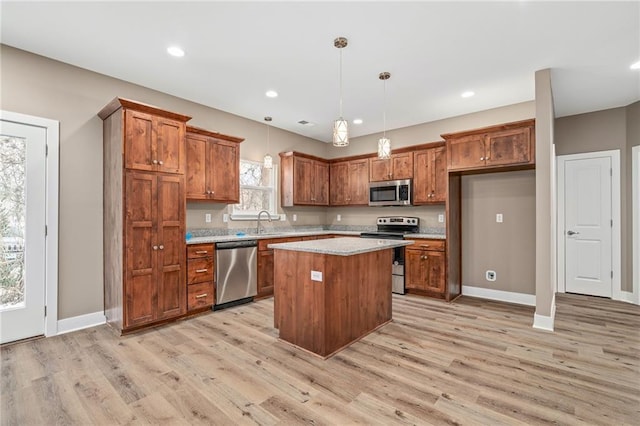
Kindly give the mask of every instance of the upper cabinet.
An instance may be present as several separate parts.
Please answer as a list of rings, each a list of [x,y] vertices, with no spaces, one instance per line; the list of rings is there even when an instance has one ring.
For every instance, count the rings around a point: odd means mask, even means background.
[[[186,174],[186,196],[188,201],[208,201],[230,203],[239,203],[239,144],[244,139],[212,132],[187,125],[186,146],[187,169]]]
[[[329,165],[327,161],[320,158],[295,152],[280,153],[281,161],[280,160],[281,183],[281,201],[282,207],[291,207],[295,205],[329,206]]]
[[[364,159],[337,161],[330,164],[330,206],[368,206],[369,161],[368,157]]]
[[[185,122],[191,118],[184,115],[166,111],[152,106],[121,98],[116,98],[97,114],[104,120],[119,108],[123,110],[124,142],[124,168],[131,170],[184,174],[186,165],[184,138],[185,138]],[[115,121],[113,125],[121,125]]]
[[[432,148],[418,150],[414,152],[413,195],[413,205],[420,204],[445,203],[446,198],[447,167],[446,160],[446,148],[441,142]]]
[[[405,152],[401,153],[396,153],[392,154],[390,159],[386,159],[370,158],[369,169],[369,181],[373,182],[382,181],[408,179],[413,178],[413,173],[414,169],[413,164],[413,152]]]
[[[447,142],[448,164],[448,171],[465,171],[499,169],[506,168],[510,170],[517,168],[532,168],[535,164],[535,136],[534,119],[511,123],[469,131],[441,135]]]

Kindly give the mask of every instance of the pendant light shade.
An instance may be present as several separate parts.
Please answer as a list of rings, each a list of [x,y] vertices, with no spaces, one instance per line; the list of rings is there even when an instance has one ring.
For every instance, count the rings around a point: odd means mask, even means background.
[[[268,169],[272,169],[273,167],[273,160],[272,156],[268,153],[269,151],[269,128],[270,128],[269,124],[272,120],[272,118],[268,116],[263,118],[267,124],[267,152],[264,157],[263,160],[263,168]]]
[[[386,82],[391,76],[389,72],[383,72],[379,74],[379,79],[383,80],[384,84],[383,107],[383,137],[379,139],[378,144],[378,159],[389,159],[391,156],[391,140],[386,137]]]
[[[348,43],[347,39],[343,37],[339,37],[334,40],[334,46],[340,50],[340,76],[339,80],[340,94],[340,101],[339,105],[340,109],[340,118],[334,121],[333,134],[333,145],[337,147],[344,147],[349,145],[348,132],[348,122],[343,118],[342,107],[342,49],[346,47]]]

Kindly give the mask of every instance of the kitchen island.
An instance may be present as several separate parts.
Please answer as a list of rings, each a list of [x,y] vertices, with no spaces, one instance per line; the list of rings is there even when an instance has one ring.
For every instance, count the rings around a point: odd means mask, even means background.
[[[325,358],[326,358],[383,325],[391,320],[391,277],[393,248],[413,244],[407,240],[382,240],[345,237],[333,239],[272,244],[268,247],[274,250],[274,326],[279,329],[279,338]]]

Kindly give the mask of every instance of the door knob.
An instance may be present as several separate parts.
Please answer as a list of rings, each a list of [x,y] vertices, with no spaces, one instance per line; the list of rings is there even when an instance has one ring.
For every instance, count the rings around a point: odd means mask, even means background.
[[[568,232],[567,230],[567,235],[569,235],[570,236],[579,234],[579,232],[574,231],[570,230]]]

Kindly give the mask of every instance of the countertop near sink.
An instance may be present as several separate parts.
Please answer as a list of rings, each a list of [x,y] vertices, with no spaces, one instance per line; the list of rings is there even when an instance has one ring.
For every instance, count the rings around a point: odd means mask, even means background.
[[[269,239],[291,237],[316,236],[321,235],[334,235],[355,236],[359,236],[361,232],[359,231],[334,231],[328,230],[322,231],[317,230],[313,231],[301,231],[259,234],[248,234],[240,236],[236,235],[211,236],[201,237],[193,237],[187,241],[187,245],[205,243],[212,243],[232,241],[252,240],[261,239]]]

